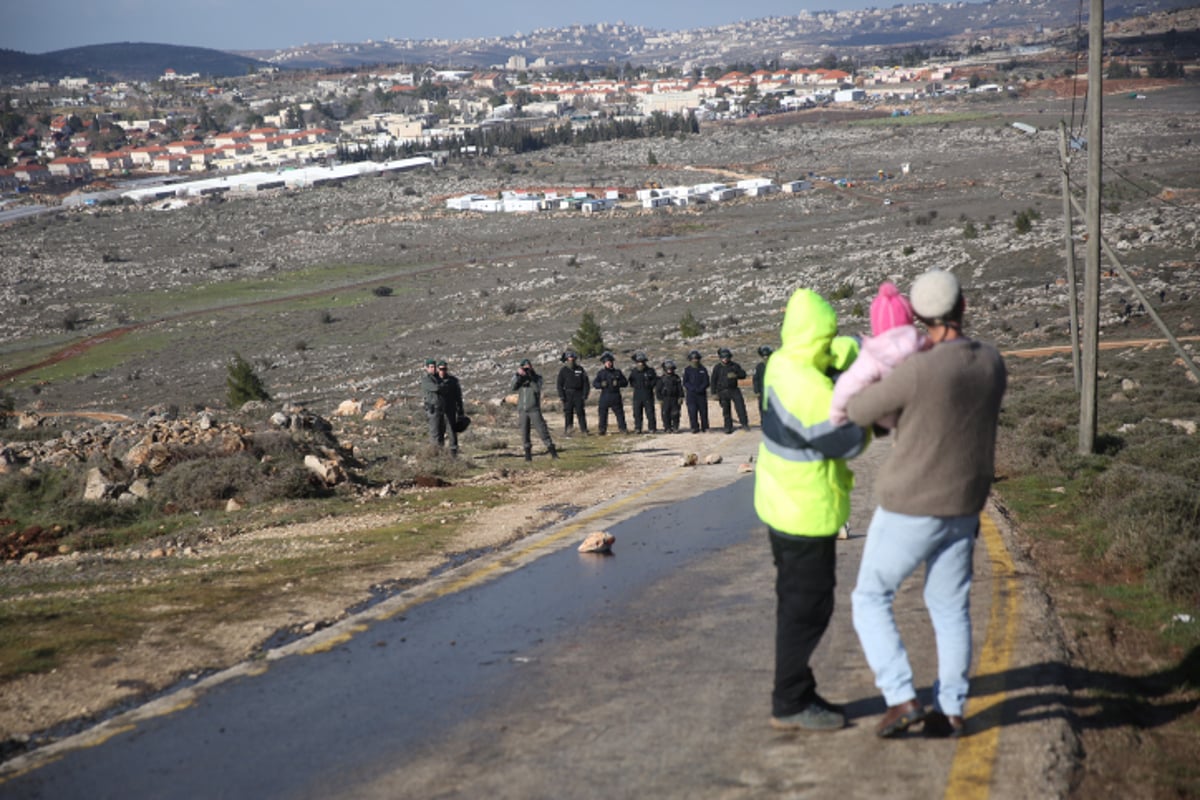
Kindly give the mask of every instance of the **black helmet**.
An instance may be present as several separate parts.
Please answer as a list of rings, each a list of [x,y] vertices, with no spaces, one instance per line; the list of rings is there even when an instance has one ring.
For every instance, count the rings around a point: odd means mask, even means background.
[[[572,350],[566,350],[562,355],[562,362],[571,359],[577,359],[578,357],[576,352]]]
[[[665,370],[672,370],[676,368],[676,365],[674,361],[670,359],[667,359],[662,362],[662,368]]]
[[[701,360],[701,353],[697,350],[691,350],[688,354],[688,360]]]
[[[720,359],[732,358],[732,352],[727,348],[721,347],[718,351],[718,355]]]
[[[761,345],[757,351],[760,357],[765,358],[769,357],[773,351],[771,347],[767,345]]]
[[[601,362],[612,361],[616,361],[614,356],[610,351],[605,351],[600,357]]]
[[[636,351],[633,357],[633,361],[638,362],[644,363],[648,361],[648,358],[645,353],[641,351]]]

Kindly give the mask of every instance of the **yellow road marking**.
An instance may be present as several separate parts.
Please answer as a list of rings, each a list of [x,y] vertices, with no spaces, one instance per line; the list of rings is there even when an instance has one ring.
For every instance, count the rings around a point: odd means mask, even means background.
[[[1007,696],[1007,691],[1000,691],[987,696],[973,697],[968,700],[969,727],[981,727],[980,732],[966,736],[958,741],[945,793],[947,800],[981,800],[989,796],[1002,724],[1002,706]],[[986,546],[992,572],[993,593],[986,637],[980,654],[977,675],[1001,676],[1009,667],[1013,653],[1017,626],[1019,601],[1014,565],[994,522],[986,512],[981,515],[981,536]]]

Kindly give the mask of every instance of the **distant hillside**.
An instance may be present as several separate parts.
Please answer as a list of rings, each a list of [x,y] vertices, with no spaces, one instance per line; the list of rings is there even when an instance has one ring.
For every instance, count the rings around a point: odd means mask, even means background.
[[[9,51],[0,51],[0,82],[10,83],[33,78],[60,78],[66,76],[136,80],[148,80],[160,77],[168,67],[182,74],[198,73],[203,76],[214,77],[245,75],[250,70],[269,65],[259,60],[214,49],[151,43],[112,43],[59,50],[38,55]]]
[[[68,67],[50,56],[25,53],[16,50],[0,49],[0,82],[9,83],[39,79],[48,79],[57,77],[68,72]]]

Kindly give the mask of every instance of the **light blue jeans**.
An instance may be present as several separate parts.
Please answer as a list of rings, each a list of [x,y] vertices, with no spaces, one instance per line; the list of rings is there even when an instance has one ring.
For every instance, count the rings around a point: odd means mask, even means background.
[[[969,670],[972,654],[972,635],[969,602],[974,544],[979,525],[978,515],[951,517],[913,516],[891,512],[879,507],[871,520],[855,589],[851,594],[853,623],[869,665],[888,706],[897,705],[916,698],[911,666],[892,613],[895,594],[902,582],[924,562],[925,568],[924,600],[935,632],[938,662],[938,678],[933,687],[934,707],[948,715],[962,715],[969,686]]]

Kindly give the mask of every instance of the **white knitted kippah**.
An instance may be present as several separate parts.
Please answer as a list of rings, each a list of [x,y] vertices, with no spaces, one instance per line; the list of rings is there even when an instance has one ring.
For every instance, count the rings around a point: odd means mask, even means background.
[[[952,273],[940,270],[932,270],[920,276],[914,283],[910,292],[910,300],[915,314],[923,319],[931,320],[943,318],[953,311],[959,300],[961,292],[958,280]]]

